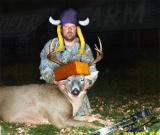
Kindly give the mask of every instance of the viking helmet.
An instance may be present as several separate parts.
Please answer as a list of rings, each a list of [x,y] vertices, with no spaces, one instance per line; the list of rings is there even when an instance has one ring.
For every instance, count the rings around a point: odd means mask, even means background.
[[[62,26],[67,23],[71,23],[76,25],[77,27],[77,34],[79,38],[81,46],[80,45],[79,53],[82,54],[84,53],[85,47],[85,41],[81,30],[79,26],[79,25],[83,26],[87,26],[89,23],[89,18],[87,18],[84,20],[79,20],[79,18],[78,13],[74,10],[70,8],[65,10],[64,10],[60,16],[60,20],[57,20],[53,19],[50,15],[49,20],[49,22],[53,25],[57,25],[57,31],[59,42],[59,46],[56,51],[60,51],[59,52],[64,50],[64,42],[61,32],[61,26]]]

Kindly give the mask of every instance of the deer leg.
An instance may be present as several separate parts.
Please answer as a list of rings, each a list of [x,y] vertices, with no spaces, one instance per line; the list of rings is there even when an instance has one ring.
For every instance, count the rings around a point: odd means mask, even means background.
[[[55,113],[54,116],[50,115],[48,115],[48,119],[50,123],[51,123],[57,127],[60,128],[75,127],[86,126],[92,128],[99,128],[99,127],[92,123],[86,122],[88,121],[83,121],[75,120],[72,116],[68,116],[68,118],[66,115],[62,115],[59,113],[57,113],[55,117]]]
[[[92,123],[90,123],[86,121],[82,121],[76,120],[72,118],[70,118],[65,121],[66,126],[72,127],[76,127],[85,126],[92,128],[98,128],[100,127]]]
[[[108,123],[112,123],[110,122],[107,123],[107,121],[100,118],[94,115],[87,115],[85,116],[75,116],[74,118],[77,120],[82,121],[93,122],[97,121],[99,123],[104,125],[108,125]]]

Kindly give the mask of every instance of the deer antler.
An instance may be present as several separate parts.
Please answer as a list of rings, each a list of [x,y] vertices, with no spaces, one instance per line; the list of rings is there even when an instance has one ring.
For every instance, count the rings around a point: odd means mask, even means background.
[[[103,53],[101,40],[98,36],[98,39],[100,47],[99,49],[95,43],[94,46],[95,44],[96,55],[96,59],[95,59],[90,63],[88,64],[91,65],[96,64],[98,62],[103,58],[104,54]],[[55,48],[54,48],[52,52],[50,52],[50,47],[49,49],[49,55],[48,53],[47,58],[51,61],[60,65],[64,65],[64,63],[57,59]],[[50,46],[51,48],[52,44],[52,42]]]
[[[102,43],[100,38],[98,36],[98,39],[100,47],[99,49],[95,43],[94,46],[95,44],[96,55],[96,59],[95,59],[88,65],[92,65],[95,64],[100,61],[103,57],[104,56],[102,48]]]
[[[59,65],[63,65],[64,63],[57,59],[55,52],[54,53],[52,52],[48,54],[47,57],[49,60]]]
[[[64,63],[57,59],[55,48],[54,46],[53,52],[52,50],[50,53],[51,48],[49,48],[49,54],[47,56],[48,59],[53,62],[59,65],[64,65]],[[50,46],[51,47],[53,43],[53,39],[52,42]]]

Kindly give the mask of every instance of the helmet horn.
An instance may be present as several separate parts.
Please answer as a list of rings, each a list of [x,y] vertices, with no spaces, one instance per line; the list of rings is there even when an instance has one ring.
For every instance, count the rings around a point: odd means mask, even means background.
[[[54,25],[59,25],[60,24],[60,20],[54,20],[50,15],[49,20],[49,22]]]
[[[85,20],[77,22],[82,26],[87,26],[88,25],[90,21],[89,22],[89,18],[86,18]]]

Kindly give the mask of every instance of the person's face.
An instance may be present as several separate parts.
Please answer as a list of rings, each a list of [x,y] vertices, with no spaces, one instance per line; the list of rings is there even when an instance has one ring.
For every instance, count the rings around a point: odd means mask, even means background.
[[[76,25],[71,23],[67,23],[63,25],[62,28],[62,34],[65,40],[68,41],[73,41],[75,39],[76,35]]]

